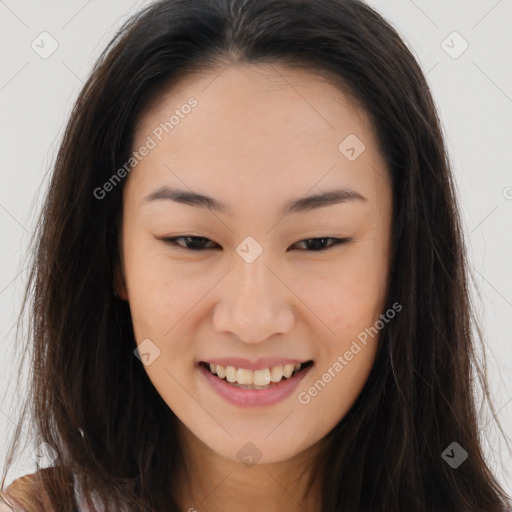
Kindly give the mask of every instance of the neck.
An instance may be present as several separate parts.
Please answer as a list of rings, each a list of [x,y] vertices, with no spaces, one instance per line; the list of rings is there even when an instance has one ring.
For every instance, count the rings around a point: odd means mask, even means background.
[[[310,471],[314,457],[318,450],[313,447],[285,461],[266,464],[256,464],[249,466],[239,461],[227,459],[214,452],[189,432],[183,436],[185,441],[182,445],[185,457],[184,467],[180,468],[175,486],[177,499],[181,510],[189,512],[240,512],[259,512],[263,510],[270,512],[320,512],[321,502],[320,482],[315,482],[310,492],[306,494],[307,486],[311,475]]]

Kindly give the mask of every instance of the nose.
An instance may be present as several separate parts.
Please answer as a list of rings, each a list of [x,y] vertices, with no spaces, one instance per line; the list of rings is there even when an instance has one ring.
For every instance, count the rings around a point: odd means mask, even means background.
[[[236,337],[241,341],[252,344],[260,343],[277,334],[284,334],[290,332],[294,324],[293,294],[283,278],[273,268],[265,256],[265,250],[254,262],[248,263],[240,258],[235,258],[234,267],[229,273],[220,292],[220,298],[214,309],[213,320],[215,330],[220,333],[229,334]]]

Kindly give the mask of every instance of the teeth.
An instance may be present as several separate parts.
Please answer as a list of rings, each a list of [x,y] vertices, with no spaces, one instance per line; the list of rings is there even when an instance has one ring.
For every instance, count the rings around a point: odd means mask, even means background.
[[[213,364],[209,364],[210,372],[216,375],[221,379],[225,378],[228,382],[238,384],[244,386],[256,386],[257,388],[270,385],[272,383],[280,382],[283,378],[287,378],[291,377],[293,373],[299,371],[301,367],[301,363],[280,365],[270,368],[266,368],[253,371],[253,370]]]
[[[284,374],[283,371],[283,367],[281,366],[276,366],[271,368],[270,372],[271,376],[271,381],[275,383],[279,382],[282,378]]]
[[[236,368],[232,366],[228,366],[225,370],[226,374],[226,380],[229,382],[235,382],[237,377],[237,373]]]
[[[239,368],[236,372],[236,381],[240,384],[249,385],[253,384],[252,379],[253,381],[253,371]]]
[[[218,374],[219,378],[224,378],[226,375],[226,368],[220,365],[217,365],[216,370],[217,376]],[[216,373],[215,372],[211,372],[214,373]]]
[[[270,370],[268,368],[261,370],[257,370],[253,372],[253,380],[252,384],[259,386],[264,386],[270,384],[271,378]]]
[[[283,373],[286,378],[289,378],[292,374],[294,370],[294,364],[288,364],[283,366]]]

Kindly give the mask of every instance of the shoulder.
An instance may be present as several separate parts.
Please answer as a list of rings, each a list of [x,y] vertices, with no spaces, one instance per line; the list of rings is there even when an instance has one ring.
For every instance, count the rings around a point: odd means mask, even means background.
[[[11,512],[15,509],[9,505],[7,505],[4,499],[0,496],[0,512]]]
[[[2,491],[2,495],[0,501],[0,512],[34,512],[51,512],[52,508],[51,504],[46,494],[42,492],[41,473],[51,468],[47,468],[30,474],[25,475],[14,480],[7,489]]]

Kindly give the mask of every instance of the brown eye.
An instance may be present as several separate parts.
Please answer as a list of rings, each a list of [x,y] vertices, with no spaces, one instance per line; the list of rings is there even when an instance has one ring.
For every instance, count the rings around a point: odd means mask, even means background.
[[[204,237],[190,236],[177,236],[179,237],[167,238],[161,239],[166,243],[186,250],[195,251],[201,251],[205,249],[209,249],[209,247],[204,247],[205,243],[215,243]],[[185,244],[180,243],[176,242],[179,240],[184,240]]]
[[[316,238],[306,239],[296,243],[299,244],[303,244],[303,242],[307,246],[311,247],[310,251],[317,252],[323,251],[328,249],[336,245],[348,242],[352,239],[348,238],[341,239],[329,237],[323,237],[321,238]],[[328,241],[334,241],[333,243],[327,244]]]
[[[217,245],[206,237],[201,237],[189,235],[161,239],[165,243],[180,249],[199,252],[204,250],[214,248],[205,246],[209,243]],[[294,245],[301,244],[305,244],[307,252],[319,252],[324,251],[334,246],[351,241],[351,238],[344,238],[342,239],[330,237],[321,237],[319,238],[312,238],[299,241]]]

